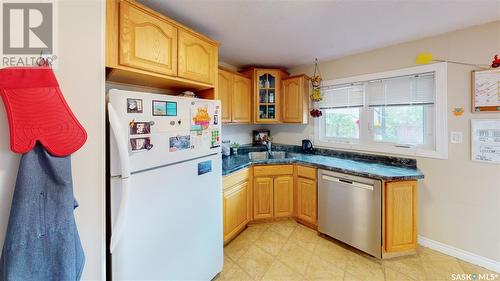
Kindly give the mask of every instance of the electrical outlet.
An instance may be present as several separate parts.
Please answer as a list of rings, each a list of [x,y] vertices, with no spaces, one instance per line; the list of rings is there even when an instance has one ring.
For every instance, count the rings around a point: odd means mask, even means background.
[[[463,142],[463,133],[461,132],[451,132],[450,142],[455,144],[459,144]]]

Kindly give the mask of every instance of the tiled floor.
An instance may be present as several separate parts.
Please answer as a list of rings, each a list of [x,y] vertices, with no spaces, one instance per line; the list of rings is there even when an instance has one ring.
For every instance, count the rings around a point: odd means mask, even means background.
[[[384,280],[391,281],[402,280],[452,280],[452,274],[497,274],[482,268],[453,258],[421,246],[417,255],[383,261],[370,257],[338,242],[333,242],[317,235],[315,231],[301,225],[292,220],[284,220],[275,222],[251,225],[234,240],[225,247],[224,262],[224,269],[216,280]],[[500,280],[500,276],[496,275],[494,280]]]

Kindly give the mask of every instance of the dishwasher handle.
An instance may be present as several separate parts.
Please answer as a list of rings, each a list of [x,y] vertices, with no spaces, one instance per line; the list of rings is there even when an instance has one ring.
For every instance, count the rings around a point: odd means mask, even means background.
[[[326,175],[322,175],[322,179],[328,181],[340,183],[351,186],[368,190],[373,191],[374,187],[373,185],[366,184],[348,180],[340,178],[330,176]]]

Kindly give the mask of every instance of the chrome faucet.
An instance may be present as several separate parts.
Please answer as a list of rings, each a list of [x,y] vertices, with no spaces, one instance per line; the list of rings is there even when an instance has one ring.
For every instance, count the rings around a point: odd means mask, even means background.
[[[271,153],[272,147],[272,143],[270,139],[266,134],[262,139],[262,144],[265,145],[269,153],[270,151]]]

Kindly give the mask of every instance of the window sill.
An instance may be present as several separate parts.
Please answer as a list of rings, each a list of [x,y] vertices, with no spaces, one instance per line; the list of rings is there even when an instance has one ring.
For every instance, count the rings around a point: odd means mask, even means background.
[[[331,141],[327,141],[315,139],[314,144],[316,146],[324,148],[347,150],[361,151],[366,152],[381,153],[394,154],[405,156],[420,157],[440,159],[448,159],[448,153],[447,149],[442,151],[421,149],[417,148],[405,148],[386,145],[368,145],[356,143],[350,143]]]

